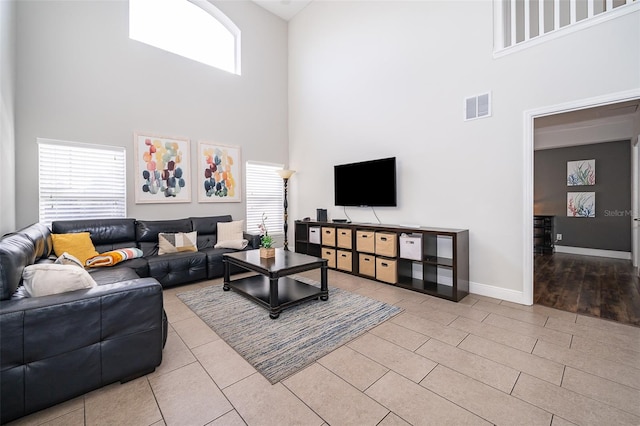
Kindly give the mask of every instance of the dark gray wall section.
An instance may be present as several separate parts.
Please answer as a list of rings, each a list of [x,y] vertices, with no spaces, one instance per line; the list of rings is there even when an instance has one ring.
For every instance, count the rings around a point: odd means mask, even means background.
[[[563,234],[563,239],[555,245],[631,252],[631,147],[630,140],[534,151],[534,214],[555,216],[555,234]],[[567,161],[584,160],[595,159],[596,186],[566,186]],[[568,217],[566,212],[567,192],[595,192],[596,218],[582,218]]]

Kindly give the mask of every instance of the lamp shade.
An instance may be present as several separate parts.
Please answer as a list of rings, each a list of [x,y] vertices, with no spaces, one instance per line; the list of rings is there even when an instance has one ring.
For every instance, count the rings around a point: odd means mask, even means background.
[[[277,173],[284,179],[289,179],[295,172],[295,170],[288,170],[285,169],[281,170],[277,170]]]

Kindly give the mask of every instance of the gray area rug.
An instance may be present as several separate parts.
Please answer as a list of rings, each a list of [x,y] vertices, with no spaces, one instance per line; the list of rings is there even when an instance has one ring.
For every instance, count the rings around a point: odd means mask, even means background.
[[[340,289],[329,287],[329,301],[311,300],[283,311],[278,319],[270,320],[268,310],[232,291],[224,292],[221,284],[178,294],[179,298],[214,331],[273,384],[291,375],[332,351],[402,311],[400,308]],[[319,286],[316,281],[303,277],[295,276],[300,281]]]

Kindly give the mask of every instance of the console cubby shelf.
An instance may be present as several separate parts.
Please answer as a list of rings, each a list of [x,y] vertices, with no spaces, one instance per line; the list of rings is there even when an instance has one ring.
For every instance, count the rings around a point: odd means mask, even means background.
[[[391,225],[360,223],[342,223],[303,221],[295,221],[295,252],[326,258],[330,268],[404,288],[458,302],[469,293],[469,231],[464,229],[409,227]]]

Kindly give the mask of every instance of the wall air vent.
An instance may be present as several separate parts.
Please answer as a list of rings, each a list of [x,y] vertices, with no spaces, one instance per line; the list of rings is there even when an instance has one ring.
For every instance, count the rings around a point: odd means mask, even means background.
[[[464,104],[464,121],[487,117],[491,116],[491,96],[490,91],[486,93],[482,94],[471,97],[465,99]]]

